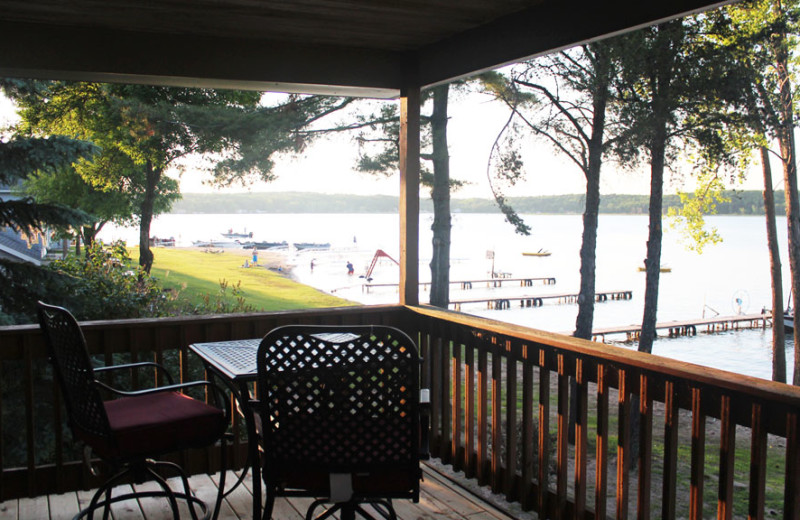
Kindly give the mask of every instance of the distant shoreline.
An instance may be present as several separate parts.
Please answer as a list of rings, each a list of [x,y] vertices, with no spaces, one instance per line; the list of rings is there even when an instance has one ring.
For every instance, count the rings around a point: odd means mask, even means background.
[[[330,214],[335,213],[398,214],[398,197],[383,195],[366,196],[342,194],[338,195],[298,192],[253,192],[249,193],[184,193],[181,200],[174,203],[171,214]],[[510,197],[507,202],[520,214],[543,215],[581,215],[584,210],[584,194],[568,194],[562,195],[527,197]],[[759,190],[725,192],[729,202],[718,203],[716,215],[763,215],[763,197]],[[609,194],[601,196],[600,214],[648,215],[649,195],[636,195]],[[452,198],[451,203],[451,213],[501,214],[494,200],[474,198],[464,199]],[[681,208],[680,196],[672,194],[664,196],[664,213],[673,208]],[[783,192],[775,192],[776,212],[780,216],[785,212]],[[426,197],[420,200],[420,211],[426,214],[433,213],[432,201]]]

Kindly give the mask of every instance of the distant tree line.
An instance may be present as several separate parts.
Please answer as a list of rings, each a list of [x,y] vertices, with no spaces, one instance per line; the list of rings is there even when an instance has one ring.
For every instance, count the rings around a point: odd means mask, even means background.
[[[201,194],[197,193],[186,193],[173,205],[172,213],[183,214],[204,213],[208,214],[255,213],[396,213],[398,209],[398,197],[382,195],[366,196],[338,194],[330,195],[315,193],[284,192],[280,193]],[[510,201],[520,214],[582,214],[586,197],[582,194],[558,195],[530,197],[510,197]],[[728,191],[724,193],[726,201],[718,202],[717,213],[729,215],[763,215],[764,210],[762,192],[754,191]],[[610,194],[601,196],[600,211],[607,214],[648,214],[650,195]],[[451,200],[452,212],[471,213],[500,213],[494,199],[468,198]],[[671,208],[679,208],[683,205],[678,194],[664,196],[664,214]],[[776,210],[781,213],[785,207],[783,192],[776,192]],[[421,211],[433,212],[432,200],[421,200]]]

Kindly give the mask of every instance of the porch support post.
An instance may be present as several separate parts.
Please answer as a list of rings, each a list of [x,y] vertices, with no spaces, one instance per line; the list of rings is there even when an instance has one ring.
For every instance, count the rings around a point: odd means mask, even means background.
[[[419,301],[419,226],[420,138],[420,87],[412,87],[401,90],[400,105],[399,166],[400,172],[400,192],[399,203],[400,225],[400,268],[399,293],[401,305],[417,305]]]

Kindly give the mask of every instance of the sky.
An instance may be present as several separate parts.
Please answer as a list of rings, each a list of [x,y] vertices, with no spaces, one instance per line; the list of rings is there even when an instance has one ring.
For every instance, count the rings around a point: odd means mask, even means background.
[[[278,179],[270,183],[261,182],[245,188],[237,187],[224,190],[229,192],[254,191],[278,192],[291,191],[311,191],[331,194],[346,193],[361,195],[397,195],[399,191],[399,179],[396,175],[388,178],[378,177],[354,171],[359,148],[352,136],[336,135],[318,139],[307,148],[300,157],[282,157],[277,160],[275,170]],[[468,182],[465,187],[452,195],[456,198],[491,198],[492,194],[487,178],[487,163],[492,145],[508,117],[508,110],[481,94],[451,95],[449,107],[448,139],[451,163],[451,178]],[[525,179],[514,186],[501,188],[506,196],[531,196],[581,193],[585,192],[585,180],[580,170],[551,147],[528,137],[521,148],[525,165]],[[635,171],[618,171],[611,165],[605,165],[601,175],[601,193],[648,194],[649,180],[645,167]],[[190,160],[185,163],[182,174],[176,170],[167,173],[180,178],[182,193],[219,191],[207,183],[210,176],[202,171],[202,161]],[[16,120],[14,104],[0,94],[0,128],[11,124]],[[667,180],[664,193],[673,193],[684,186],[680,179]],[[761,189],[757,172],[739,189]]]
[[[381,178],[354,171],[359,148],[351,136],[338,135],[320,139],[314,143],[299,158],[289,158],[279,161],[275,170],[279,179],[275,181],[251,186],[250,191],[309,191],[309,185],[316,191],[326,193],[379,194],[398,195],[399,181],[397,177]],[[487,178],[487,163],[493,142],[508,118],[508,112],[496,103],[489,102],[484,95],[474,94],[470,96],[451,96],[449,109],[448,140],[451,163],[451,178],[466,181],[470,183],[452,196],[460,198],[490,198],[492,194]],[[515,196],[550,195],[569,193],[582,193],[586,190],[583,174],[573,165],[554,153],[549,146],[527,143],[523,149],[526,166],[526,180],[512,188],[504,188],[504,193]],[[608,193],[647,193],[650,185],[644,176],[628,174],[608,176],[601,188]],[[189,192],[213,190],[203,184],[201,176],[187,174],[182,177],[182,190]]]

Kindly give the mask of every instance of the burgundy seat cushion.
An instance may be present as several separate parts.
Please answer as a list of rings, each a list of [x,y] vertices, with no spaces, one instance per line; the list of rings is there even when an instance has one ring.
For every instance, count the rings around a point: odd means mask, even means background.
[[[202,447],[215,442],[226,428],[224,412],[217,408],[179,393],[173,392],[159,392],[147,395],[122,398],[104,403],[116,446],[107,445],[93,446],[99,455],[133,457],[144,455],[151,456],[191,447]]]

